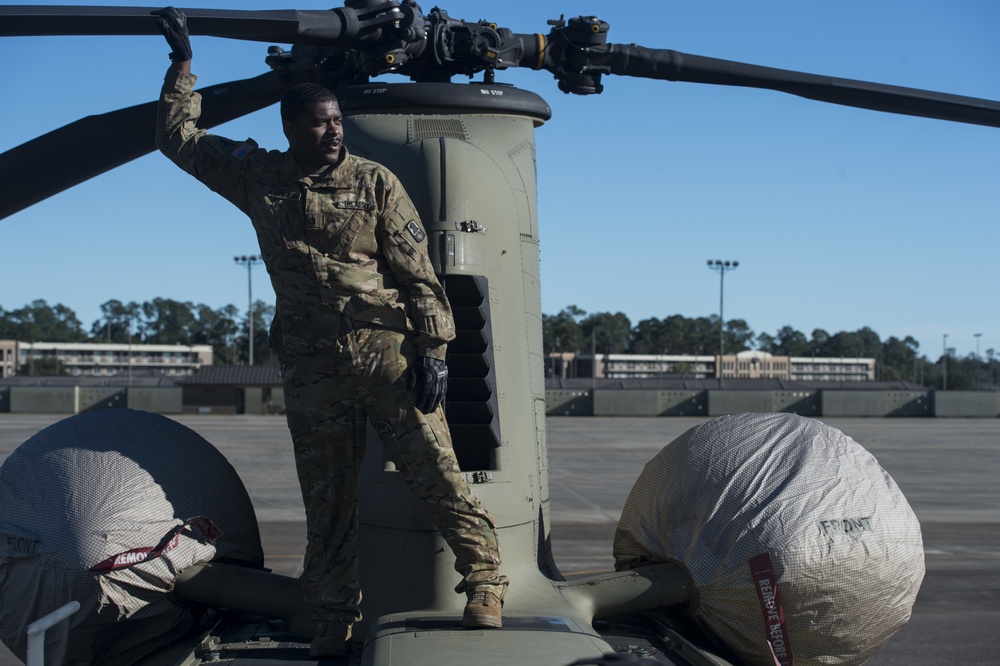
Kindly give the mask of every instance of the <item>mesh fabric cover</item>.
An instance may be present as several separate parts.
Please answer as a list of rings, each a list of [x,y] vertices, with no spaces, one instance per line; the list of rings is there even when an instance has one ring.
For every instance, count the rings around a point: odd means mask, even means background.
[[[197,433],[165,417],[131,410],[114,409],[73,416],[42,430],[15,450],[0,468],[0,637],[16,656],[25,660],[27,624],[76,599],[82,608],[67,621],[46,633],[46,664],[129,664],[186,633],[196,620],[194,610],[171,594],[175,574],[193,564],[222,559],[260,568],[263,557],[254,511],[242,482],[226,459]],[[100,574],[89,569],[133,549],[151,548],[168,541],[170,532],[194,516],[206,516],[224,533],[212,543],[196,526],[185,527],[161,556],[129,565],[137,556],[118,558],[119,568]]]
[[[625,505],[613,545],[618,570],[653,561],[672,561],[687,570],[692,582],[691,613],[750,664],[775,665],[862,664],[908,620],[924,573],[922,538],[918,521],[894,481],[862,446],[838,430],[812,419],[786,414],[742,414],[713,419],[680,435],[645,466]]]

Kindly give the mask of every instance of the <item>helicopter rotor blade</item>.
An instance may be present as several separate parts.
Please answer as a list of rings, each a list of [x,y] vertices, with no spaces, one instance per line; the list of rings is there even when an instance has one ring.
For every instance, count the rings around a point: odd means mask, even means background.
[[[42,200],[153,151],[155,147],[156,102],[150,102],[103,114],[86,117],[0,154],[0,172],[5,176],[0,181],[0,220]],[[276,72],[268,72],[257,77],[203,88],[199,92],[211,101],[204,110],[199,127],[210,128],[266,107],[278,101],[286,86]]]
[[[675,81],[759,88],[783,92],[819,101],[879,111],[995,127],[1000,127],[1000,102],[989,100],[923,90],[799,72],[681,53],[670,50],[651,49],[634,45],[609,44],[601,47],[583,49],[574,55],[587,63],[582,70],[603,71],[620,75]]]
[[[274,43],[293,43],[306,45],[347,46],[364,34],[398,15],[394,2],[385,2],[362,13],[346,8],[326,10],[268,10],[258,11],[236,10],[184,9],[191,34]],[[120,35],[161,35],[148,7],[128,7],[2,6],[0,10],[0,36]]]

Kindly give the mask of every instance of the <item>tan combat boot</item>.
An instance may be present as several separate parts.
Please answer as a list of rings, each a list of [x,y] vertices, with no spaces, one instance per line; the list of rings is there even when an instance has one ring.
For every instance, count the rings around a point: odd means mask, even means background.
[[[502,612],[503,600],[493,592],[482,590],[474,590],[469,592],[468,598],[463,617],[463,626],[469,628],[500,628],[502,624]]]
[[[315,660],[344,657],[348,651],[349,641],[351,637],[351,625],[337,622],[331,622],[318,628],[315,636],[310,646],[310,658]]]

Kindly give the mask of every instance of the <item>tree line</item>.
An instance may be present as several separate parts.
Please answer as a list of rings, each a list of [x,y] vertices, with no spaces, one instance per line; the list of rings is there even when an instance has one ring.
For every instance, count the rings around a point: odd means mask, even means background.
[[[214,362],[218,364],[245,364],[248,360],[248,317],[231,304],[215,310],[207,305],[159,298],[141,303],[110,300],[100,306],[101,316],[86,329],[73,310],[61,304],[50,305],[44,300],[37,300],[19,309],[9,310],[0,307],[0,339],[12,339],[28,342],[77,342],[155,344],[210,345],[213,349]],[[255,301],[253,318],[254,352],[255,364],[278,363],[268,345],[268,328],[274,313],[274,307],[262,301]]]
[[[831,333],[817,327],[809,336],[789,326],[783,326],[773,334],[763,332],[756,335],[744,319],[727,320],[720,333],[720,320],[717,315],[690,318],[679,315],[645,319],[633,325],[626,314],[605,312],[589,313],[572,305],[553,315],[543,315],[543,345],[545,353],[569,352],[607,354],[617,353],[679,355],[717,355],[721,345],[727,355],[754,349],[777,355],[807,357],[853,357],[876,358],[877,379],[907,381],[941,389],[947,372],[947,388],[953,390],[996,388],[999,365],[992,348],[986,351],[987,360],[973,355],[958,357],[951,351],[933,360],[919,354],[919,343],[910,335],[902,339],[892,336],[884,340],[871,328]]]
[[[215,364],[245,364],[248,360],[248,317],[231,304],[217,309],[201,304],[157,298],[141,303],[110,300],[100,306],[101,316],[86,329],[73,310],[61,304],[51,305],[40,299],[18,309],[6,310],[0,305],[0,339],[14,339],[29,342],[94,342],[195,345],[206,344],[212,346]],[[947,389],[996,388],[1000,365],[992,349],[986,350],[986,360],[972,354],[959,358],[952,351],[936,360],[919,355],[919,343],[912,337],[883,339],[870,328],[832,333],[815,328],[809,336],[787,325],[775,332],[755,334],[744,319],[730,319],[722,328],[722,342],[726,354],[755,349],[777,355],[831,357],[875,357],[879,380],[901,380],[941,388],[947,371]],[[542,315],[544,353],[554,352],[717,355],[720,344],[719,316],[689,318],[679,315],[645,319],[633,325],[626,314],[605,312],[589,313],[572,305],[553,315]],[[278,363],[268,345],[268,330],[275,307],[259,300],[254,303],[253,330],[256,365]]]

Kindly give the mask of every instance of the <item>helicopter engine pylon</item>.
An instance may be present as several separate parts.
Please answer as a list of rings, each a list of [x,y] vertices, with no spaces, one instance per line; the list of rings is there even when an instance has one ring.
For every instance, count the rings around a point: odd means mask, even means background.
[[[345,118],[345,141],[352,153],[383,163],[400,178],[417,207],[427,233],[431,256],[455,312],[457,337],[449,346],[448,363],[451,378],[445,406],[456,453],[468,482],[496,519],[505,573],[513,580],[505,600],[503,635],[478,632],[476,654],[496,652],[509,661],[515,652],[539,655],[537,641],[559,642],[559,653],[577,659],[613,651],[590,625],[596,616],[687,599],[687,580],[671,565],[643,575],[612,575],[565,583],[552,558],[550,546],[543,365],[541,357],[541,323],[534,131],[550,116],[547,104],[538,96],[507,85],[415,83],[346,86],[336,90]],[[358,635],[367,635],[365,663],[437,664],[461,616],[466,598],[453,592],[460,578],[454,570],[451,552],[384,453],[372,427],[359,485],[359,547],[364,619],[356,626]],[[434,634],[433,641],[411,641],[409,636]],[[455,644],[470,649],[467,635]],[[511,640],[513,631],[523,632],[523,639]],[[517,418],[524,413],[535,414],[532,420]],[[557,633],[537,632],[544,625]],[[439,87],[449,86],[447,98]]]

